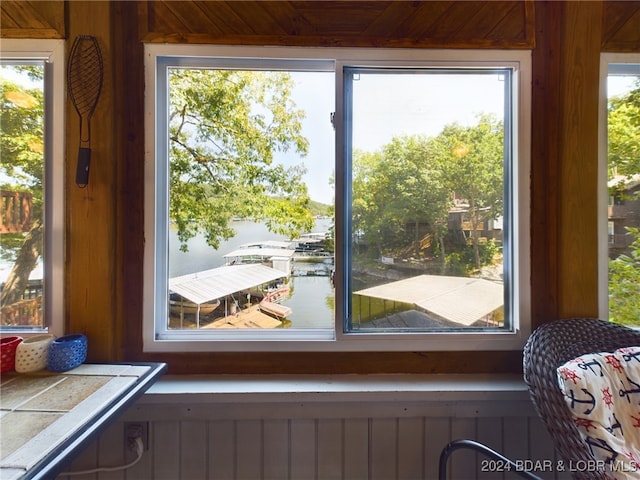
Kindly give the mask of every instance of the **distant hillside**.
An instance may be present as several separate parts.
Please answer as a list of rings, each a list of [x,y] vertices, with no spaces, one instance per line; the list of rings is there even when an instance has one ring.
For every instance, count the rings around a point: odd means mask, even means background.
[[[326,204],[311,200],[309,208],[313,216],[321,216],[330,215],[333,207],[332,205]]]

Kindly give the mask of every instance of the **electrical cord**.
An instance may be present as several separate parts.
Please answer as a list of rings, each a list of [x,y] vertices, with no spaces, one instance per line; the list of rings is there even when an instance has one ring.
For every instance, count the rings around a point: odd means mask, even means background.
[[[129,463],[124,465],[111,467],[100,467],[93,469],[78,471],[74,471],[64,472],[59,475],[63,476],[75,476],[91,474],[101,472],[107,472],[124,470],[130,468],[139,462],[143,455],[144,451],[144,445],[141,437],[136,437],[132,442],[134,443],[136,455],[136,459]]]

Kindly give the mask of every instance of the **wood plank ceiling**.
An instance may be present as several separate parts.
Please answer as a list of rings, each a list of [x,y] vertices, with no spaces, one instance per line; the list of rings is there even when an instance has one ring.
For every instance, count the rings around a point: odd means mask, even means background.
[[[0,4],[0,37],[7,38],[32,38],[59,39],[65,37],[64,1],[25,1],[3,0]]]
[[[640,52],[640,1],[610,1],[605,4],[603,21],[602,50],[610,52]]]
[[[172,1],[160,1],[143,4],[141,11],[147,25],[146,41],[200,42],[244,44],[271,44],[337,46],[445,47],[533,48],[533,2],[520,0],[515,1],[475,2],[443,1],[377,1],[371,2],[349,1],[194,1],[190,2]]]
[[[534,18],[535,2],[531,0],[508,1],[270,1],[139,1],[143,36],[146,41],[197,42],[254,44],[340,46],[526,48],[534,48]],[[3,0],[0,4],[0,38],[66,38],[65,1]],[[640,1],[616,1],[604,1],[602,51],[640,52]]]

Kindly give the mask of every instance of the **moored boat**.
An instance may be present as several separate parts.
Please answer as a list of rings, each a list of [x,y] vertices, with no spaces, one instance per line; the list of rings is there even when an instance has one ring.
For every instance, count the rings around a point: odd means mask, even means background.
[[[274,290],[267,292],[261,302],[265,301],[269,302],[278,303],[287,297],[288,297],[291,291],[288,286],[283,286]]]
[[[198,314],[205,315],[212,313],[221,303],[219,299],[216,299],[212,301],[200,304],[195,303],[186,299],[175,293],[171,293],[169,302],[171,313],[179,315],[181,314],[194,315]]]
[[[271,315],[279,319],[284,319],[292,313],[292,309],[284,305],[268,301],[262,301],[259,305],[259,309],[263,312]]]

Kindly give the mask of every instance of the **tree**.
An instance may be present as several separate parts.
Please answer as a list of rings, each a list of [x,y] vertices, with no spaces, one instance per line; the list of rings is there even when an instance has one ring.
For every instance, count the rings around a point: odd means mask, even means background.
[[[2,190],[29,192],[32,199],[31,212],[33,220],[30,231],[26,233],[3,234],[2,245],[3,260],[16,261],[3,287],[0,297],[0,306],[8,306],[20,300],[27,285],[30,275],[43,252],[43,221],[44,127],[44,99],[42,86],[43,68],[35,66],[3,66],[3,70],[11,75],[0,77],[0,97],[2,104],[0,116],[0,157],[2,161],[0,171],[3,179]],[[16,75],[21,75],[23,81],[18,83],[10,79]]]
[[[611,98],[609,102],[608,113],[608,155],[609,175],[610,179],[617,175],[628,177],[640,173],[640,120],[640,79],[635,82],[633,90],[624,95]]]
[[[292,80],[287,72],[175,69],[170,72],[169,127],[170,193],[169,216],[176,226],[182,249],[186,250],[186,240],[203,231],[210,246],[217,248],[221,240],[231,238],[235,233],[230,225],[231,219],[238,217],[265,221],[270,231],[292,237],[311,229],[313,225],[307,189],[302,177],[305,171],[302,165],[287,168],[273,161],[275,152],[293,149],[302,157],[307,153],[308,142],[300,133],[304,112],[297,109],[291,97]]]
[[[610,98],[608,110],[608,180],[618,180],[610,189],[610,194],[624,198],[626,187],[630,181],[636,181],[640,171],[640,79],[634,83],[634,88],[625,95]],[[640,225],[626,227],[633,240],[627,253],[609,261],[609,278],[608,282],[609,298],[609,316],[611,321],[632,326],[640,326],[640,297]]]
[[[437,159],[429,152],[429,138],[422,136],[396,137],[378,152],[370,153],[355,151],[353,157],[353,211],[354,231],[359,231],[375,255],[390,254],[410,247],[415,257],[419,256],[425,231],[439,238],[443,237],[447,224],[447,214],[450,200]]]
[[[418,257],[424,232],[418,227],[427,225],[437,242],[444,263],[446,250],[444,239],[448,229],[448,217],[452,204],[452,194],[466,203],[471,221],[471,234],[475,268],[480,268],[482,263],[479,236],[482,223],[500,217],[503,212],[504,133],[502,123],[491,116],[481,115],[476,126],[464,127],[454,123],[446,126],[437,137],[413,136],[395,138],[376,153],[355,151],[353,155],[353,196],[352,203],[353,229],[375,255],[406,249],[408,236],[413,254]],[[408,235],[410,225],[414,235]]]
[[[471,225],[471,237],[474,254],[474,263],[477,270],[482,266],[479,249],[479,237],[482,223],[497,218],[503,214],[504,152],[504,132],[503,123],[490,115],[481,115],[477,125],[469,127],[453,124],[447,125],[433,143],[434,150],[443,163],[447,185],[456,197],[467,204]]]
[[[612,322],[638,327],[640,323],[639,313],[640,309],[640,228],[628,227],[628,234],[634,238],[628,255],[621,255],[614,259],[609,261],[609,317]]]

